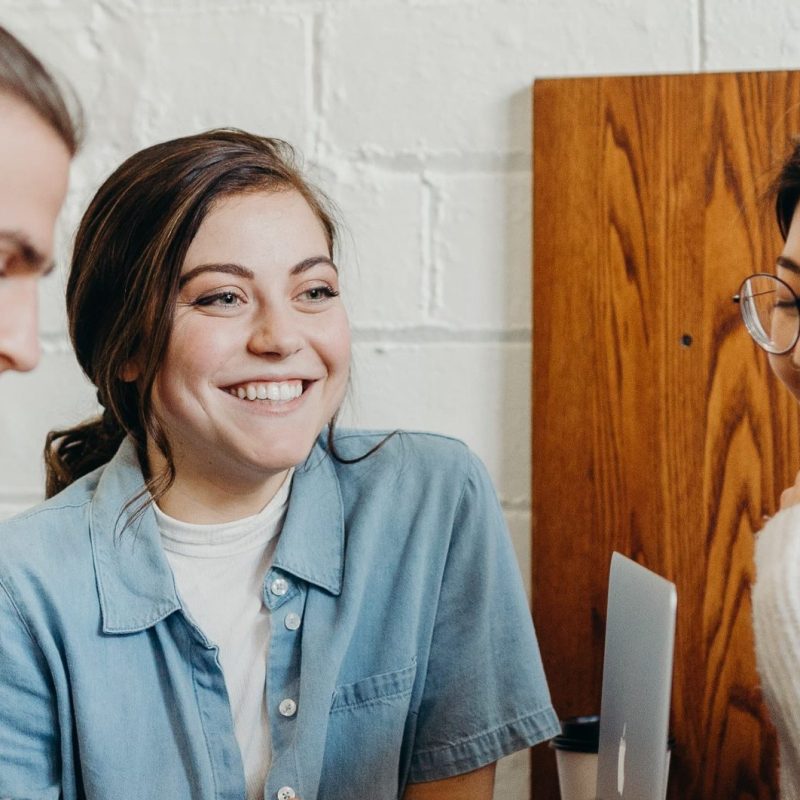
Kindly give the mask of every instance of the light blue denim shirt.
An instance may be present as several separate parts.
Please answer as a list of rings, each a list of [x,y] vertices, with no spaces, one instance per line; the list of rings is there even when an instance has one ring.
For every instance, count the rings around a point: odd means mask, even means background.
[[[558,733],[517,565],[498,502],[483,466],[462,443],[435,435],[400,433],[369,458],[348,466],[327,455],[322,439],[294,476],[288,511],[272,565],[263,580],[263,600],[273,616],[266,691],[273,750],[264,798],[316,800],[396,800],[409,782],[429,781],[468,771]],[[112,460],[49,501],[0,525],[0,798],[124,800],[244,800],[243,769],[217,649],[183,612],[151,507],[131,525],[128,502],[144,484],[134,447],[127,440]],[[363,455],[381,435],[349,431],[336,436],[343,456]]]

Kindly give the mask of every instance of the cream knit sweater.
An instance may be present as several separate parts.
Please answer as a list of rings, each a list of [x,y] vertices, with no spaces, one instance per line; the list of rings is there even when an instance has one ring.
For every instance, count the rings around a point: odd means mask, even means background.
[[[755,548],[756,580],[752,595],[757,667],[760,675],[765,700],[779,738],[781,800],[800,800],[800,505],[795,505],[776,514],[758,535]]]

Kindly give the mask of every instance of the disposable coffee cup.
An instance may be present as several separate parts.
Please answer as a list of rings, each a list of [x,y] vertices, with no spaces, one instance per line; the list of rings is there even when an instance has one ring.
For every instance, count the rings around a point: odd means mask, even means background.
[[[555,750],[561,800],[595,800],[597,779],[597,758],[599,737],[599,716],[594,715],[569,718],[561,721],[562,733],[550,741],[550,747]]]
[[[555,750],[561,800],[596,800],[600,717],[595,715],[568,718],[561,721],[562,733],[550,741],[550,747]],[[671,751],[674,741],[671,737],[668,742],[665,775],[669,774]],[[663,791],[666,799],[666,783]]]

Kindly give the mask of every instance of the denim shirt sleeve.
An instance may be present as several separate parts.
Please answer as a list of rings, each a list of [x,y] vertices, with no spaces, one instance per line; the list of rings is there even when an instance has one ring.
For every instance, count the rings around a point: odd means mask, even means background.
[[[0,797],[25,798],[29,800],[58,800],[61,792],[57,713],[52,688],[42,653],[33,638],[15,604],[2,583],[0,583]]]
[[[465,486],[456,512],[438,606],[422,700],[418,712],[416,735],[409,776],[410,782],[436,780],[469,771],[558,734],[560,727],[551,703],[524,589],[502,511],[487,473],[477,458],[471,455]]]

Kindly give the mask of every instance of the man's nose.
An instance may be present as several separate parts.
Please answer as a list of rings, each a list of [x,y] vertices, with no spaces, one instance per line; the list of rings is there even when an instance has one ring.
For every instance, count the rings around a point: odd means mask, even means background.
[[[21,281],[12,281],[15,285],[8,287],[3,287],[3,291],[0,295],[0,370],[9,369],[20,371],[30,371],[37,365],[40,355],[40,347],[38,331],[38,292],[37,281],[32,278]]]

